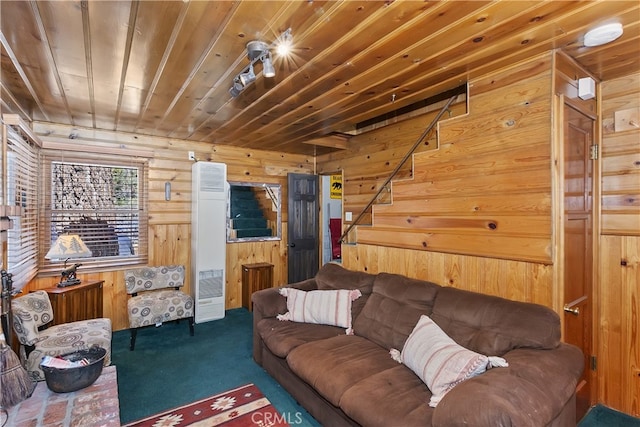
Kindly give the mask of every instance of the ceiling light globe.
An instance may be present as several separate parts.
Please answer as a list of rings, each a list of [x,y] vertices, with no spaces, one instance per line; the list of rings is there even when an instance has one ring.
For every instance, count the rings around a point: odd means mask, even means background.
[[[597,27],[587,32],[584,38],[584,46],[589,47],[593,47],[602,45],[613,41],[620,37],[623,33],[623,28],[621,23],[612,23]]]

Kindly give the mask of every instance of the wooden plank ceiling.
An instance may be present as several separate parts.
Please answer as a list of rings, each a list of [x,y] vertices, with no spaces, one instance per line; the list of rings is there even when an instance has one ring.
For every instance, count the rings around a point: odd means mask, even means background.
[[[20,114],[24,119],[278,151],[310,154],[339,149],[345,144],[326,144],[328,135],[354,133],[358,123],[402,108],[465,83],[468,79],[552,49],[563,49],[600,79],[607,80],[640,71],[640,3],[636,1],[428,1],[13,1],[1,0],[1,111]],[[256,65],[257,80],[234,99],[229,92],[234,76],[249,64],[245,46],[251,39],[272,43],[287,27],[292,29],[294,50],[289,57],[274,56],[276,77],[263,78],[261,64]],[[611,44],[593,48],[583,47],[584,32],[609,21],[624,25],[624,36]]]

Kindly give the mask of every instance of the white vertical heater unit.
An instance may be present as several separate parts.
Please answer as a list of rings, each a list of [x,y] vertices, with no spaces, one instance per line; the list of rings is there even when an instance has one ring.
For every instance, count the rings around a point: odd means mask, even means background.
[[[192,229],[191,246],[192,268],[191,276],[192,280],[191,293],[195,302],[195,322],[199,323],[224,318],[225,314],[225,282],[227,197],[229,188],[226,178],[227,173],[226,164],[209,162],[197,162],[192,165]]]

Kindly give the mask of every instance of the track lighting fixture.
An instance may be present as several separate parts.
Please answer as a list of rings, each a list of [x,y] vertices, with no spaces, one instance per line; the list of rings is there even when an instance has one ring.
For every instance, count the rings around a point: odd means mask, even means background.
[[[228,90],[232,97],[237,97],[248,85],[256,80],[256,76],[254,70],[254,64],[259,61],[263,64],[263,76],[269,78],[273,77],[276,75],[272,59],[271,49],[277,49],[279,53],[282,46],[286,46],[289,50],[292,40],[291,29],[289,28],[278,37],[278,39],[269,45],[262,41],[250,41],[246,46],[248,59],[251,61],[241,72],[234,77],[232,87]]]

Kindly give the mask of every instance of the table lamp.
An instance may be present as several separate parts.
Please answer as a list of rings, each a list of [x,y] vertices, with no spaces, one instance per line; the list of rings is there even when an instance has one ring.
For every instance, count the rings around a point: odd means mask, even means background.
[[[56,260],[60,260],[64,259],[64,268],[61,274],[61,279],[57,286],[60,287],[65,287],[79,284],[80,280],[76,276],[77,268],[82,264],[75,264],[67,269],[66,264],[70,258],[78,258],[89,257],[93,254],[82,240],[78,234],[61,234],[57,239],[45,256],[45,259]]]

